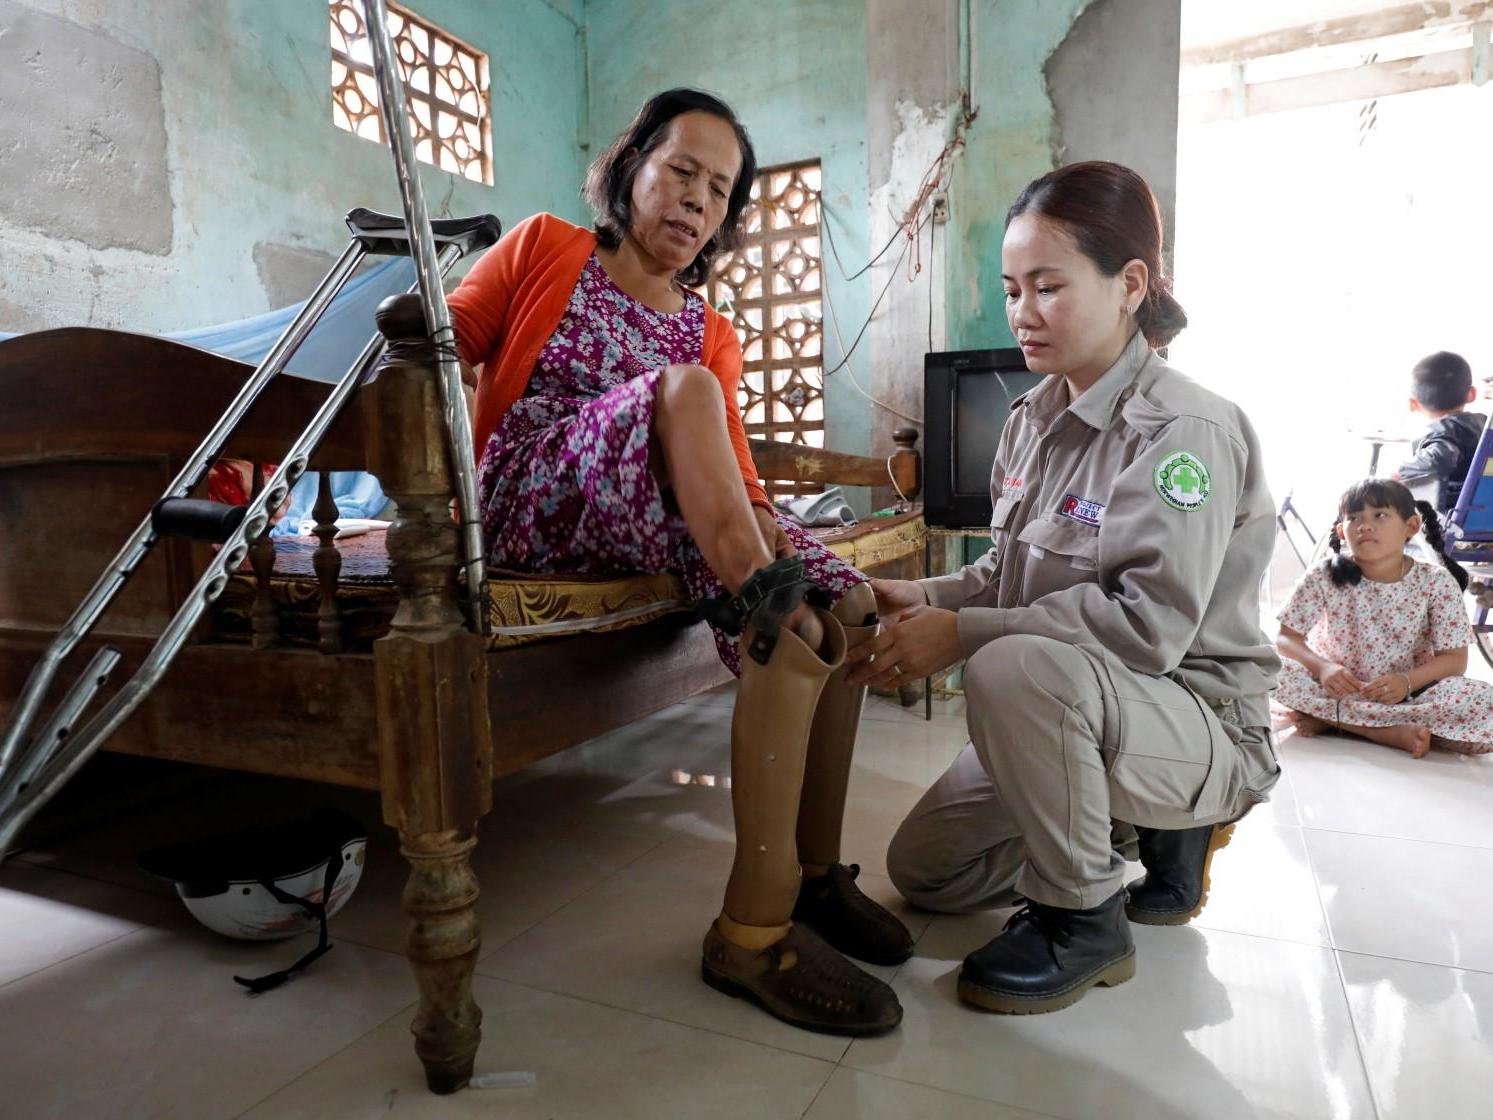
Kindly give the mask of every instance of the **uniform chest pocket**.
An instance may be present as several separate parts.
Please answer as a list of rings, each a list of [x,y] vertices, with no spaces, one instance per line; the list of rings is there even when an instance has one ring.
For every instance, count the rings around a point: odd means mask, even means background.
[[[1046,518],[1034,519],[1023,528],[1017,537],[1020,542],[1049,553],[1065,557],[1073,567],[1089,571],[1097,570],[1098,528],[1064,518],[1050,516]]]

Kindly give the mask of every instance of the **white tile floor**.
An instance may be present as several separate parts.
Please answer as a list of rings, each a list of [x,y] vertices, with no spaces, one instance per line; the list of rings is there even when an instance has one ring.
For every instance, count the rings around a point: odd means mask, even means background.
[[[1247,819],[1215,863],[1213,901],[1189,928],[1138,928],[1138,978],[1053,1015],[1004,1019],[960,1007],[953,986],[961,958],[998,931],[1006,913],[954,918],[908,913],[883,875],[890,830],[964,742],[961,702],[940,702],[933,724],[882,700],[867,707],[848,808],[847,851],[872,894],[898,907],[919,939],[914,960],[885,970],[907,1009],[903,1027],[884,1039],[847,1042],[792,1030],[698,982],[698,942],[718,903],[732,847],[726,772],[730,694],[698,699],[500,782],[478,851],[485,943],[475,990],[486,1015],[478,1071],[531,1070],[535,1087],[428,1096],[410,1045],[413,984],[400,953],[402,868],[386,830],[376,829],[364,882],[333,928],[338,949],[285,989],[251,1000],[229,978],[287,964],[303,946],[229,943],[195,925],[162,885],[134,870],[134,855],[150,844],[255,812],[336,801],[371,823],[379,818],[374,797],[239,776],[212,780],[174,800],[29,851],[0,867],[0,1117],[328,1118],[387,1116],[896,1119],[1305,1117],[1456,1118],[1493,1116],[1493,760],[1434,755],[1423,760],[1346,739],[1283,740],[1286,773],[1274,801]]]

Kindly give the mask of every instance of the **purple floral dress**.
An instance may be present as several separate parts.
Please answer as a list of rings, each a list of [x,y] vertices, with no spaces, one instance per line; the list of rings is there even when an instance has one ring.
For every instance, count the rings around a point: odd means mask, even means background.
[[[527,572],[603,575],[671,571],[681,576],[690,595],[699,600],[725,591],[688,533],[682,516],[667,507],[650,465],[650,437],[657,382],[665,366],[701,362],[706,310],[700,297],[689,291],[683,311],[670,315],[645,306],[618,289],[594,255],[585,264],[558,327],[542,351],[525,392],[498,424],[480,458],[479,485],[489,565]],[[831,553],[805,530],[784,522],[784,530],[805,559],[806,574],[835,600],[866,577]],[[739,675],[739,655],[735,640],[717,631],[716,643],[724,664]]]

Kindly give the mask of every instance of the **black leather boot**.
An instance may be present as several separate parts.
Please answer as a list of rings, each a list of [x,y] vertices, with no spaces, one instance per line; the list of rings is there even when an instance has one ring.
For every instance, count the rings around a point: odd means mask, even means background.
[[[1095,985],[1114,986],[1132,978],[1135,973],[1135,948],[1124,911],[1124,890],[1120,890],[1098,906],[1083,910],[1070,910],[1029,902],[1008,921],[1001,935],[965,958],[957,988],[961,999],[981,1009],[1010,1014],[1046,1012],[1069,1006]]]
[[[1151,925],[1178,925],[1187,923],[1201,912],[1208,898],[1211,861],[1215,852],[1229,843],[1234,824],[1218,824],[1182,830],[1137,829],[1140,860],[1148,873],[1126,887],[1126,913],[1131,921]]]

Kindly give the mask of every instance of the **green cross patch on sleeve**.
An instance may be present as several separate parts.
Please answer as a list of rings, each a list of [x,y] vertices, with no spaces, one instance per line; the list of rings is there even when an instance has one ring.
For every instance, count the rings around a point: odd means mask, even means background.
[[[1208,469],[1197,455],[1188,451],[1174,451],[1163,456],[1154,471],[1154,483],[1158,494],[1167,506],[1185,512],[1191,512],[1203,507],[1211,493],[1211,476]]]

